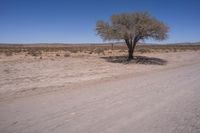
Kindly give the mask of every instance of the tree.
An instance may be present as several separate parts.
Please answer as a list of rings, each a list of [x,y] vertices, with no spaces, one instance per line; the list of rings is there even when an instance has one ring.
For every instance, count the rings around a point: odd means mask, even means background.
[[[124,40],[128,48],[129,55],[128,58],[129,60],[133,59],[133,53],[136,45],[138,41],[151,38],[157,40],[163,40],[167,38],[167,33],[169,29],[164,23],[151,16],[148,12],[137,12],[133,13],[125,13],[113,15],[111,17],[111,22],[97,21],[96,26],[96,28],[97,34],[101,36],[104,41],[109,40]]]

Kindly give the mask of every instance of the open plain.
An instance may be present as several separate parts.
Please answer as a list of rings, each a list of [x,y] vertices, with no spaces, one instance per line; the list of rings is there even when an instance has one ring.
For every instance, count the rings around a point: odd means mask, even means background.
[[[37,132],[48,133],[52,132],[63,133],[123,133],[131,133],[135,132],[140,133],[200,133],[200,52],[197,48],[172,48],[168,49],[144,48],[137,49],[135,55],[135,60],[128,62],[126,59],[127,49],[106,49],[94,48],[91,53],[91,49],[77,51],[73,52],[69,50],[45,51],[26,51],[27,49],[20,50],[20,52],[12,51],[6,51],[5,48],[1,48],[2,51],[0,55],[0,133],[33,133]]]

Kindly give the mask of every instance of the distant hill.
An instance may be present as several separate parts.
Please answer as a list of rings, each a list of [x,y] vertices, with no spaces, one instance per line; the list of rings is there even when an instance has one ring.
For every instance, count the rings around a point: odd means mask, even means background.
[[[122,42],[113,42],[115,43],[110,42],[108,43],[26,43],[28,44],[24,43],[0,43],[0,46],[72,46],[72,45],[76,46],[93,45],[112,45],[110,44],[119,45],[123,45],[126,43]],[[137,44],[142,45],[200,45],[200,42],[191,42],[175,43],[170,43],[162,44],[146,43],[142,43],[140,42]]]

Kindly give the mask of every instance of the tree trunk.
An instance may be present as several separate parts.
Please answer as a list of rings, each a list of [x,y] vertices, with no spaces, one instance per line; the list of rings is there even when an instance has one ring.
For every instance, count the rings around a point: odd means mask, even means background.
[[[133,47],[129,48],[128,52],[129,52],[128,60],[132,60],[133,58]]]
[[[128,48],[128,52],[129,56],[128,54],[128,60],[132,60],[134,56],[133,55],[134,50],[137,42],[136,37],[133,42],[131,38],[130,42],[129,40],[125,40],[126,44]]]
[[[137,41],[135,41],[133,42],[132,51],[132,55],[133,57],[133,52],[134,52]]]

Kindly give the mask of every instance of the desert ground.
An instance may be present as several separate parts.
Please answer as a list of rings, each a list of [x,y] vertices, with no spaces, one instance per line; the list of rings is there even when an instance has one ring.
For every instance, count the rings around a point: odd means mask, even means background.
[[[164,49],[155,47],[151,49],[139,48],[136,51],[134,60],[129,62],[126,60],[127,50],[123,49],[107,48],[102,50],[98,47],[91,52],[91,49],[75,51],[65,50],[60,49],[56,50],[38,51],[36,50],[32,51],[20,50],[20,52],[12,51],[6,47],[1,48],[0,57],[0,133],[33,133],[37,132],[48,133],[53,132],[66,133],[119,133],[123,132],[127,133],[131,132],[144,133],[200,133],[200,53],[199,46],[193,47],[173,47],[171,48],[164,46]]]

